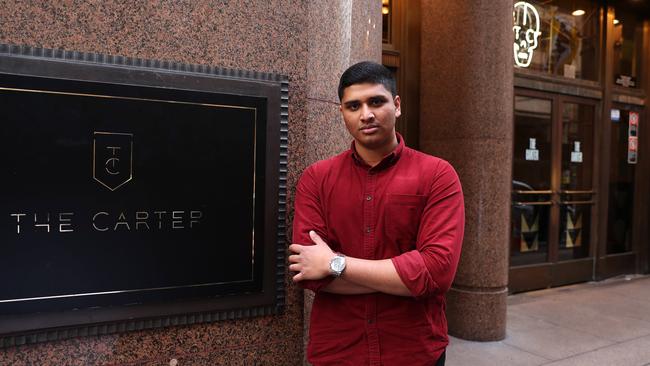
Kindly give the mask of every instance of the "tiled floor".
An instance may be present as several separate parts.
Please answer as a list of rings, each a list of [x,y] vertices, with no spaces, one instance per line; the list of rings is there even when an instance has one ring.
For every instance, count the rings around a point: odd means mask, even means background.
[[[447,350],[447,365],[452,366],[562,365],[650,366],[650,276],[621,278],[595,283],[589,283],[509,296],[508,302],[507,337],[501,342],[471,342],[451,337],[451,343]]]

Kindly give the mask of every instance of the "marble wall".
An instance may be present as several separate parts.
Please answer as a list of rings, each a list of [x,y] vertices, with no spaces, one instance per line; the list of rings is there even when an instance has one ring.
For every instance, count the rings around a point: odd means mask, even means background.
[[[381,61],[381,2],[373,0],[308,1],[304,0],[204,0],[194,1],[52,0],[7,0],[0,4],[0,43],[25,45],[191,63],[282,74],[289,76],[289,136],[288,191],[289,225],[292,212],[294,186],[301,172],[307,165],[347,148],[350,140],[339,117],[336,90],[339,76],[350,64],[363,60]],[[303,362],[303,338],[305,309],[309,309],[309,298],[305,307],[302,291],[293,285],[287,275],[286,311],[282,315],[187,326],[178,326],[104,336],[94,336],[0,349],[0,365],[203,365],[232,364],[296,365]]]

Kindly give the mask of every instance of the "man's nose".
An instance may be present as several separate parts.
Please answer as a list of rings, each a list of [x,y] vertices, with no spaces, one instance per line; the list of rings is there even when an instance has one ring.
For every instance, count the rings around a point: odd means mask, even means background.
[[[373,120],[374,118],[374,114],[372,110],[365,104],[363,104],[361,108],[361,120],[364,122],[369,122]]]

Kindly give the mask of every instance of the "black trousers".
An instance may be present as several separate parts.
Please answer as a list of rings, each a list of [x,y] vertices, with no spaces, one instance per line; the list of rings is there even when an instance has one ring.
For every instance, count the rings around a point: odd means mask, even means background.
[[[445,364],[446,355],[446,351],[444,351],[439,358],[436,363],[435,366],[444,366]]]

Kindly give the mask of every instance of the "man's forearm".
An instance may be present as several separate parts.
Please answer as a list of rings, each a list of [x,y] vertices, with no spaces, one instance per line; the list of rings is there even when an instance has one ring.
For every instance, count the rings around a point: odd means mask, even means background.
[[[402,296],[413,296],[409,290],[402,281],[391,259],[375,260],[369,260],[346,257],[346,267],[340,279],[362,287],[343,287],[345,283],[331,285],[330,292],[343,293],[338,291],[349,291],[348,294],[356,293],[364,288],[388,294]],[[289,250],[295,254],[289,256],[290,270],[298,273],[292,279],[296,281],[322,279],[330,274],[329,264],[334,253],[329,247],[314,231],[310,231],[310,237],[315,245],[290,244]]]
[[[342,278],[337,278],[321,289],[321,291],[338,294],[347,295],[352,295],[373,293],[377,291],[367,287],[353,283]]]
[[[411,296],[412,294],[404,284],[390,259],[378,260],[367,260],[350,257],[346,257],[346,268],[341,278],[351,283],[364,287],[369,288],[375,291],[398,296]]]

